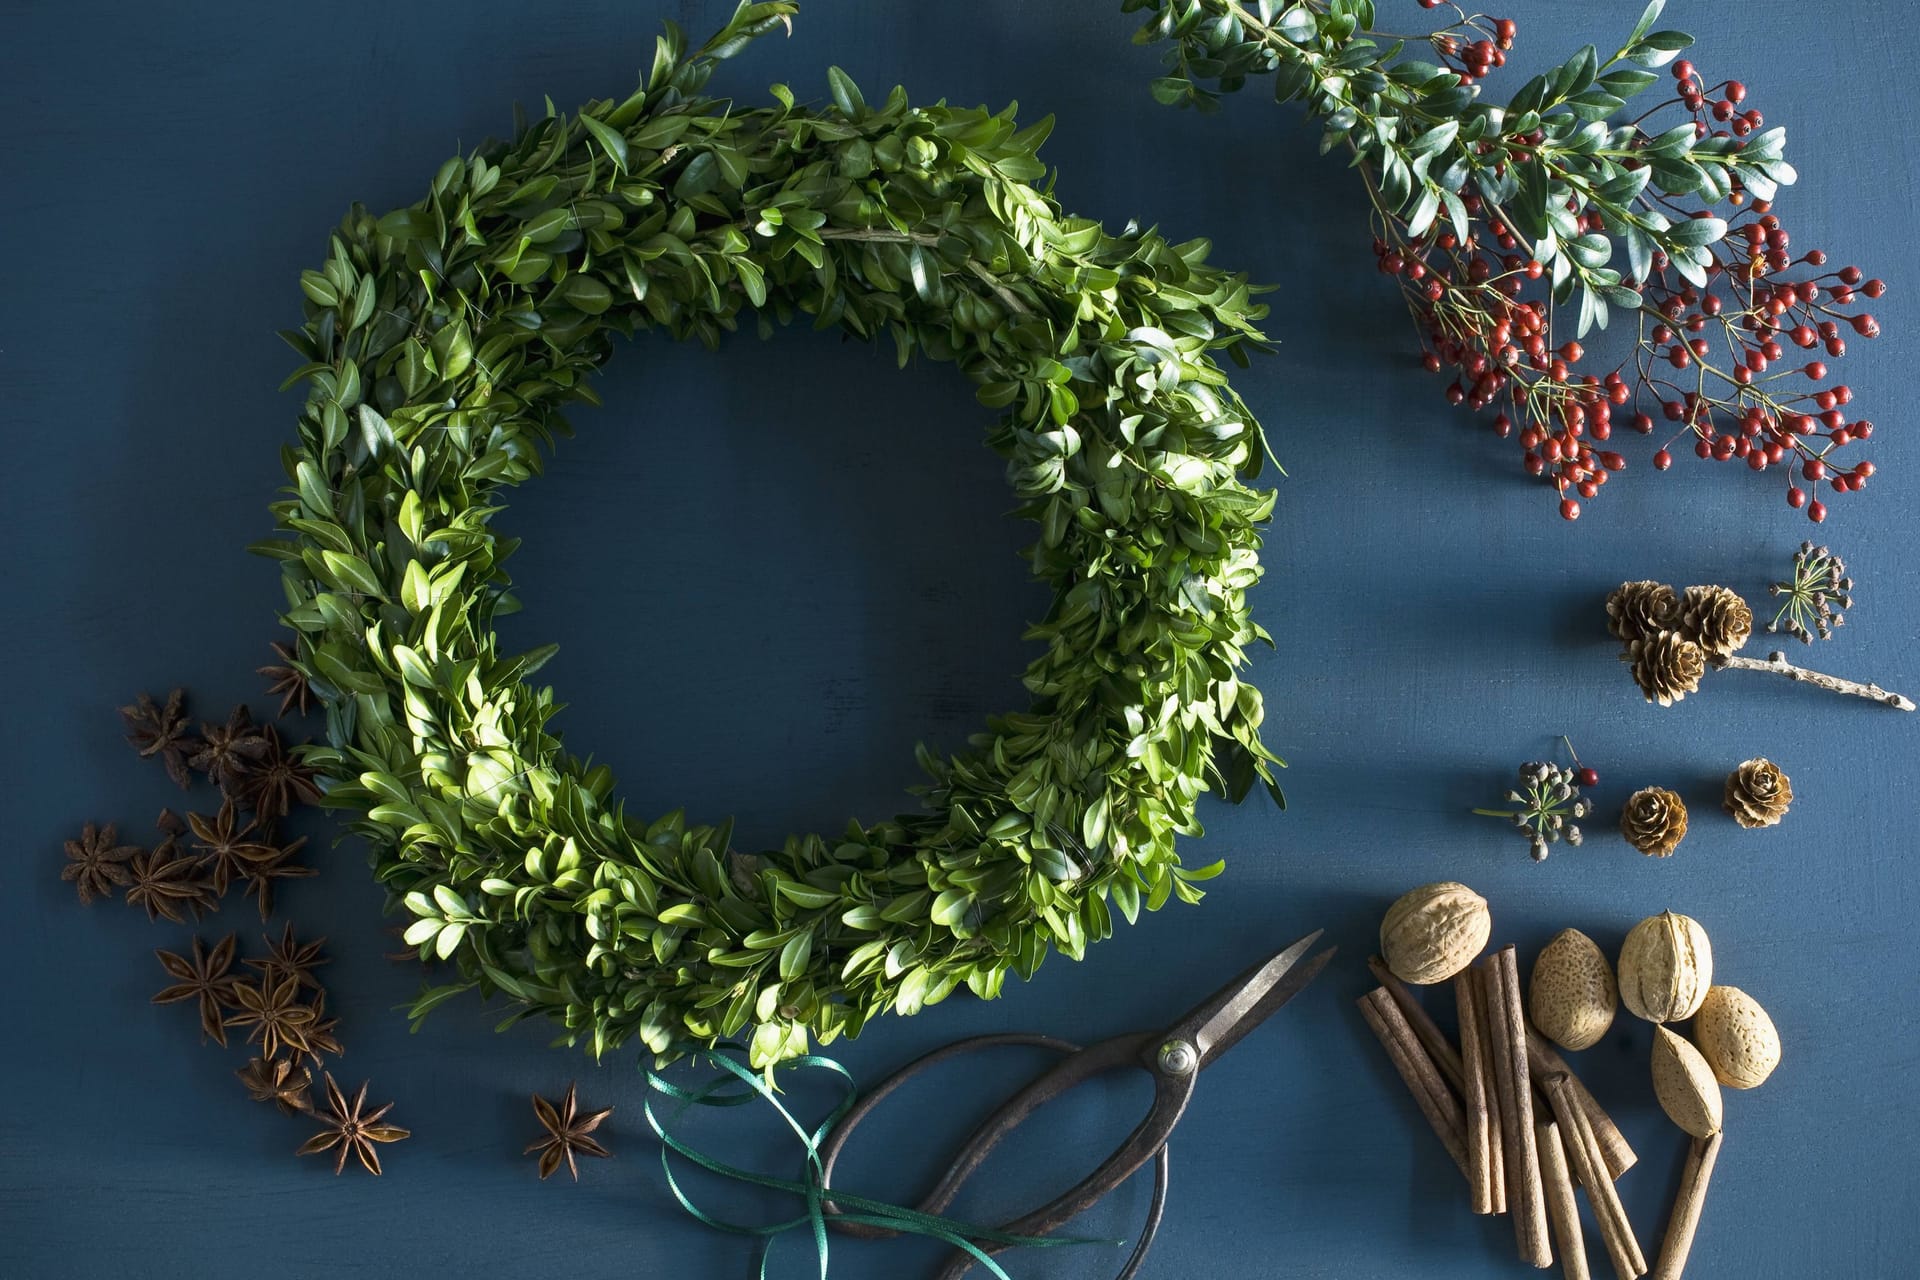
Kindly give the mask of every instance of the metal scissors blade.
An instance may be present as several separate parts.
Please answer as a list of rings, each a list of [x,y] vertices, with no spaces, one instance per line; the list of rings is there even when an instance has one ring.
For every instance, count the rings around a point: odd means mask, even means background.
[[[1183,1040],[1195,1046],[1202,1067],[1224,1053],[1307,986],[1336,952],[1332,947],[1302,962],[1301,958],[1324,933],[1317,929],[1267,960],[1247,970],[1196,1007],[1168,1032],[1168,1040]]]

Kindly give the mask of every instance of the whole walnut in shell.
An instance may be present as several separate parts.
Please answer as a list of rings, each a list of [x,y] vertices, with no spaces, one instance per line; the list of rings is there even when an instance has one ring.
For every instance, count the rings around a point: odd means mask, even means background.
[[[1381,926],[1381,954],[1393,974],[1408,983],[1422,985],[1446,981],[1467,967],[1486,945],[1492,929],[1486,900],[1457,882],[1440,882],[1417,887],[1392,903]]]
[[[1669,911],[1642,921],[1630,931],[1622,944],[1616,969],[1621,1000],[1633,1014],[1652,1022],[1663,1023],[1688,1019],[1698,1010],[1712,982],[1712,954],[1706,931],[1692,918]]]

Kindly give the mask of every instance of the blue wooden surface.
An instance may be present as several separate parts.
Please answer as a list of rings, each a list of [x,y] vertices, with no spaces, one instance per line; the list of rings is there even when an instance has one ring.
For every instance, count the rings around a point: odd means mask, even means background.
[[[1276,283],[1278,353],[1239,380],[1288,467],[1257,605],[1279,648],[1255,658],[1293,809],[1211,807],[1193,860],[1231,863],[1204,905],[1169,909],[989,1006],[957,998],[913,1021],[881,1023],[843,1056],[865,1078],[958,1034],[1018,1026],[1088,1039],[1167,1016],[1250,960],[1311,927],[1326,926],[1344,955],[1316,987],[1207,1075],[1176,1143],[1172,1208],[1147,1276],[1490,1277],[1517,1272],[1509,1223],[1470,1217],[1459,1183],[1352,1010],[1381,908],[1411,884],[1458,877],[1492,898],[1497,937],[1530,952],[1565,925],[1613,946],[1636,919],[1670,906],[1706,923],[1722,977],[1764,1001],[1786,1040],[1785,1064],[1762,1091],[1728,1097],[1728,1137],[1689,1276],[1908,1276],[1920,1246],[1916,1172],[1915,721],[1757,677],[1725,676],[1673,711],[1641,704],[1598,627],[1598,602],[1623,577],[1722,582],[1758,594],[1807,531],[1768,482],[1698,464],[1628,474],[1569,527],[1493,441],[1451,414],[1413,363],[1399,300],[1370,270],[1357,185],[1255,91],[1213,121],[1154,107],[1144,89],[1156,65],[1112,0],[915,5],[841,0],[727,67],[719,83],[751,99],[776,78],[818,97],[831,61],[866,85],[1059,115],[1047,154],[1075,211],[1215,239],[1218,259]],[[187,683],[208,715],[251,696],[279,597],[273,566],[252,558],[296,404],[273,389],[293,361],[272,332],[298,316],[296,279],[350,199],[385,208],[413,200],[444,155],[509,126],[508,104],[622,94],[649,51],[660,7],[606,2],[163,6],[13,1],[0,7],[0,111],[7,123],[0,407],[7,447],[0,586],[10,824],[1,866],[0,1277],[747,1275],[748,1246],[693,1225],[666,1197],[631,1059],[595,1066],[527,1027],[496,1038],[493,1010],[456,1002],[411,1037],[397,1012],[419,976],[398,964],[359,847],[311,826],[324,875],[285,892],[288,915],[329,938],[351,1082],[367,1077],[413,1131],[378,1182],[291,1158],[302,1128],[243,1099],[219,1050],[196,1045],[189,1012],[145,1003],[161,978],[147,951],[186,939],[114,905],[82,911],[56,877],[60,842],[91,817],[140,833],[176,792],[119,744],[113,708],[137,691]],[[546,478],[519,494],[504,522],[525,538],[513,642],[554,639],[568,740],[617,766],[633,809],[737,815],[747,841],[893,810],[918,738],[950,743],[1017,698],[1021,624],[1040,610],[978,410],[948,368],[912,367],[834,337],[796,331],[707,354],[648,337],[621,354]],[[1911,297],[1911,26],[1893,0],[1849,4],[1844,23],[1789,0],[1674,5],[1708,76],[1742,75],[1771,122],[1788,123],[1803,184],[1782,203],[1799,248],[1818,242],[1895,280],[1877,309],[1890,336],[1844,364],[1880,426],[1880,475],[1824,528],[1864,586],[1852,624],[1811,658],[1912,691],[1920,682],[1913,467],[1901,391],[1920,321]],[[1536,867],[1497,826],[1465,814],[1564,730],[1603,773],[1602,806],[1649,782],[1678,787],[1698,816],[1678,857],[1653,863],[1606,834]],[[1648,1027],[1627,1018],[1579,1064],[1644,1156],[1620,1191],[1651,1252],[1684,1149],[1647,1086]],[[852,1156],[853,1185],[905,1195],[978,1106],[1031,1064],[1015,1058],[943,1084]],[[970,1212],[1004,1210],[1127,1127],[1142,1091],[1118,1085],[1076,1100],[1008,1155]],[[619,1154],[573,1186],[534,1182],[526,1093],[579,1078]],[[1716,814],[1718,778],[1760,753],[1790,770],[1800,799],[1781,828],[1742,834]],[[1533,57],[1624,30],[1639,4],[1507,4]],[[916,1274],[928,1249],[843,1245],[834,1270],[848,1279]],[[1118,1261],[1104,1250],[1018,1257],[1019,1277],[1101,1277]],[[782,1170],[793,1154],[768,1125],[730,1134],[703,1118],[698,1134]],[[1134,1186],[1083,1225],[1124,1236],[1146,1201]],[[692,31],[717,25],[721,2],[672,7]],[[800,1241],[782,1245],[782,1276],[813,1274]],[[747,1215],[770,1208],[724,1191],[717,1202]],[[245,907],[208,926],[252,928]]]

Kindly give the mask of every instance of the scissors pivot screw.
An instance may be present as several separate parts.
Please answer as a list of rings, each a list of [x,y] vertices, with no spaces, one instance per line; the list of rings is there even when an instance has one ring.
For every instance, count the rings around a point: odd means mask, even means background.
[[[1162,1071],[1172,1076],[1185,1076],[1196,1070],[1199,1064],[1197,1052],[1191,1044],[1181,1040],[1170,1040],[1161,1046],[1158,1056],[1158,1063]]]

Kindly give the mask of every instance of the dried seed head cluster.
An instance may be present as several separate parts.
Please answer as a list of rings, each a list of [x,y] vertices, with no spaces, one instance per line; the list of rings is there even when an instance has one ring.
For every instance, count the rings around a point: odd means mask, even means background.
[[[1844,561],[1824,546],[1803,542],[1793,558],[1793,573],[1788,580],[1772,584],[1768,593],[1783,600],[1780,609],[1765,629],[1769,634],[1783,632],[1809,644],[1816,635],[1821,639],[1830,639],[1833,630],[1844,624],[1846,611],[1853,607],[1853,579],[1848,575]]]
[[[1580,846],[1583,838],[1575,820],[1585,817],[1592,808],[1580,795],[1583,774],[1589,771],[1546,762],[1530,762],[1520,766],[1517,785],[1505,798],[1515,809],[1474,809],[1475,814],[1508,819],[1519,834],[1528,838],[1530,855],[1536,862],[1547,858],[1550,845],[1564,841],[1571,846]]]

